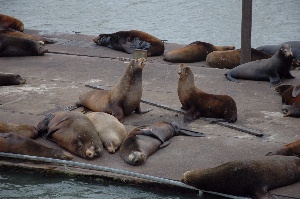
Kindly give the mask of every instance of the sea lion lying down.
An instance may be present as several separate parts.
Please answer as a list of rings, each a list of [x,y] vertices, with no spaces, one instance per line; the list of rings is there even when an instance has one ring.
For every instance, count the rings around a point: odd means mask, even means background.
[[[73,158],[74,157],[70,154],[60,149],[56,149],[47,147],[25,136],[21,136],[17,134],[12,132],[8,133],[2,133],[1,131],[0,136],[0,152],[19,154],[26,155],[43,157],[50,158],[54,158],[58,159],[69,160]]]
[[[92,159],[100,156],[103,147],[100,139],[93,124],[86,115],[80,112],[76,111],[64,111],[60,112],[56,112],[55,114],[49,114],[38,124],[37,128],[40,134],[47,138],[52,139],[60,146],[68,150],[74,154],[82,158],[87,159]]]
[[[184,135],[201,137],[205,136],[201,133],[196,132],[189,130],[181,128],[175,124],[166,122],[159,122],[157,123],[140,126],[131,131],[120,147],[121,156],[123,160],[127,163],[131,165],[141,165],[145,163],[147,158],[161,148],[166,147],[170,143],[170,139],[175,136],[180,135]]]
[[[286,156],[272,156],[268,157],[265,157],[261,159],[245,160],[240,160],[229,162],[213,168],[203,169],[199,169],[185,172],[183,175],[182,181],[187,184],[203,190],[216,192],[238,196],[251,197],[260,199],[271,198],[270,194],[268,194],[268,191],[276,188],[289,185],[300,181],[300,159],[296,157]]]

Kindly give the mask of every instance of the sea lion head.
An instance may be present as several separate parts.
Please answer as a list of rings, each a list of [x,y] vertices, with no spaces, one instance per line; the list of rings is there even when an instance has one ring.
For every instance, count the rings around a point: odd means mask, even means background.
[[[26,80],[26,79],[23,78],[19,75],[15,75],[14,77],[14,81],[19,84],[25,84]]]
[[[128,160],[130,162],[128,162],[129,164],[137,166],[140,165],[144,164],[146,160],[146,158],[145,154],[139,151],[135,151],[131,152],[128,156]]]
[[[281,52],[279,53],[282,57],[287,58],[295,59],[294,58],[294,54],[293,56],[292,48],[287,44],[283,44],[279,51]]]
[[[84,146],[79,140],[78,145],[78,154],[82,157],[86,158],[87,159],[92,159],[100,156],[102,151],[102,142],[101,145],[97,144],[93,143],[95,142],[86,143]]]
[[[183,64],[180,64],[178,73],[180,81],[181,80],[186,80],[184,79],[190,80],[193,84],[194,80],[194,76],[192,71],[187,65],[182,63]]]

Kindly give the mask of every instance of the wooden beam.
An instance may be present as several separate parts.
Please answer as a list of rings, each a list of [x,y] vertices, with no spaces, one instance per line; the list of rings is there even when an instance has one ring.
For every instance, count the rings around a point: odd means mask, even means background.
[[[242,16],[241,35],[241,53],[240,62],[241,64],[246,63],[251,61],[251,39],[252,19],[252,0],[243,0],[242,3]]]

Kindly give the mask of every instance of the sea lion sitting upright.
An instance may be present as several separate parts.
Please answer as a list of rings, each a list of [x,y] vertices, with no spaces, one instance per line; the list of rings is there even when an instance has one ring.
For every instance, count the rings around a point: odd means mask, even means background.
[[[218,68],[222,69],[226,68],[227,69],[231,69],[239,65],[240,65],[240,58],[241,50],[239,49],[235,49],[237,50],[218,51],[214,51],[208,54],[206,58],[206,61],[209,66],[213,68]],[[251,48],[251,61],[254,61],[262,59],[266,59],[271,57],[272,56],[268,54],[255,49]]]
[[[18,135],[18,134],[12,132],[8,133],[4,133],[0,132],[0,152],[9,153],[28,155],[35,156],[50,158],[54,158],[58,159],[69,160],[73,158],[74,157],[70,154],[60,149],[56,149],[47,147],[27,137]]]
[[[24,26],[23,22],[18,19],[7,15],[1,14],[0,15],[0,30],[1,28],[4,29],[9,29],[9,28],[17,30],[23,32],[24,30]]]
[[[23,38],[13,37],[14,36],[1,35],[0,33],[0,57],[20,56],[41,56],[45,54],[48,50],[44,48],[44,43],[39,41],[39,42]]]
[[[61,112],[57,112],[54,114],[49,114],[39,123],[37,127],[39,134],[49,139],[53,139],[58,145],[68,150],[72,153],[82,158],[87,159],[92,159],[100,156],[103,148],[102,143],[99,137],[93,124],[86,115],[80,112],[76,111],[63,111]]]
[[[257,198],[257,199],[274,198],[267,191],[280,187],[289,185],[300,181],[300,159],[296,157],[286,156],[272,156],[270,157],[265,157],[261,159],[247,160],[240,160],[229,162],[213,168],[193,170],[185,172],[183,175],[182,181],[187,184],[202,190],[217,192],[230,195]]]
[[[135,30],[132,30],[128,31],[121,31],[110,34],[101,34],[97,37],[92,40],[98,45],[102,46],[106,46],[112,49],[125,52],[131,54],[133,53],[135,49],[140,49],[147,50],[147,56],[158,56],[163,54],[164,52],[164,44],[162,41],[155,37],[147,33],[141,31]]]
[[[121,122],[123,122],[125,116],[130,115],[134,111],[139,114],[149,112],[142,112],[140,108],[140,103],[142,95],[142,71],[145,65],[145,58],[141,58],[137,60],[131,60],[127,67],[127,68],[122,77],[112,90],[93,90],[86,93],[80,96],[79,99],[78,105],[81,105],[95,112],[105,112],[111,114],[117,118]]]
[[[187,63],[205,61],[208,54],[212,52],[213,51],[221,51],[232,50],[236,48],[233,46],[216,46],[212,44],[204,42],[198,41],[196,41],[182,48],[176,49],[165,53],[163,60],[170,62],[177,63]]]
[[[300,117],[300,85],[292,86],[294,85],[280,85],[275,88],[275,90],[281,95],[282,99],[282,103],[285,104],[282,106],[282,110],[284,114],[284,117],[289,117],[287,116],[296,117]]]
[[[109,153],[115,153],[116,151],[120,146],[125,138],[126,138],[127,134],[126,130],[123,124],[118,121],[118,119],[111,115],[103,112],[91,112],[86,114],[87,117],[91,120],[94,125],[97,132],[104,146]]]
[[[275,151],[267,153],[266,155],[268,156],[275,155],[293,156],[297,156],[300,157],[300,140],[297,140],[297,141],[284,145],[283,147]]]
[[[179,68],[178,74],[179,74],[178,88],[177,88],[179,99],[181,103],[183,108],[186,112],[184,116],[184,122],[190,122],[200,117],[215,118],[221,118],[228,122],[235,122],[237,119],[237,109],[236,104],[232,97],[225,95],[220,95],[210,94],[203,91],[195,86],[194,75],[192,71],[189,67],[182,63]]]
[[[141,165],[145,163],[148,157],[155,153],[159,149],[167,146],[171,142],[169,141],[173,136],[184,135],[201,137],[205,136],[201,133],[199,133],[185,129],[180,128],[180,127],[173,123],[165,122],[159,122],[147,125],[143,125],[133,129],[121,145],[120,150],[122,159],[128,164],[136,166]]]
[[[0,73],[0,86],[4,86],[15,85],[25,84],[26,80],[27,79],[22,78],[20,75],[16,74],[8,74]]]
[[[38,129],[37,131],[36,127],[29,125],[22,125],[10,123],[0,123],[0,132],[5,133],[7,133],[12,132],[17,134],[23,136],[33,139],[37,137],[38,135]]]
[[[284,44],[272,57],[268,59],[264,59],[250,62],[240,65],[228,71],[225,75],[227,79],[231,81],[238,82],[237,79],[242,79],[260,81],[270,81],[271,85],[276,85],[280,83],[281,79],[284,78],[290,79],[295,78],[290,73],[292,61],[294,57],[290,45]]]

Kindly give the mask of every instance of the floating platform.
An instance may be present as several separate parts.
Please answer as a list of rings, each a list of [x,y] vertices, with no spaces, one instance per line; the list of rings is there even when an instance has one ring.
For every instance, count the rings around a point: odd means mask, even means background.
[[[139,166],[132,166],[125,163],[121,158],[119,152],[111,155],[106,150],[101,157],[94,160],[85,160],[75,156],[72,161],[120,170],[177,181],[181,179],[185,171],[201,168],[213,167],[229,161],[243,159],[262,157],[268,152],[279,148],[283,145],[300,139],[299,134],[300,125],[299,118],[283,117],[281,110],[281,97],[268,82],[247,81],[242,80],[238,83],[228,81],[223,74],[227,71],[223,69],[209,68],[205,61],[187,64],[194,71],[196,86],[209,93],[231,95],[236,102],[238,110],[238,120],[234,124],[245,128],[247,130],[241,131],[222,123],[212,124],[204,120],[199,119],[186,126],[193,130],[205,133],[206,137],[198,137],[176,136],[171,139],[170,145],[158,151],[147,159],[146,164]],[[85,86],[86,84],[111,88],[116,84],[122,75],[132,55],[95,45],[92,40],[95,36],[59,33],[49,34],[43,31],[25,30],[25,33],[37,34],[55,40],[55,44],[45,45],[49,52],[43,56],[21,57],[0,57],[0,71],[4,73],[16,73],[27,79],[24,85],[0,87],[0,122],[35,125],[48,113],[60,111],[77,102],[79,96],[91,89]],[[164,62],[162,56],[157,57],[149,57],[143,72],[143,102],[141,106],[142,110],[153,109],[152,111],[142,115],[133,114],[125,118],[124,124],[128,133],[134,128],[139,125],[162,121],[176,122],[183,125],[183,115],[179,110],[181,106],[177,93],[178,73],[179,64]],[[138,183],[149,181],[125,175],[117,175],[112,172],[93,170],[58,164],[0,157],[0,168],[2,169],[14,167],[40,169],[50,172],[74,173],[80,175],[95,175],[105,178],[127,180]],[[300,182],[291,185],[272,190],[271,193],[281,197],[300,198]],[[283,80],[281,84],[300,84],[300,70],[293,70],[291,74],[297,77],[291,80]],[[50,147],[59,148],[56,144],[41,138],[36,139],[40,142]],[[166,51],[185,46],[165,42]],[[258,135],[250,134],[258,131]],[[165,183],[157,183],[158,187]],[[156,184],[155,180],[151,183]]]

